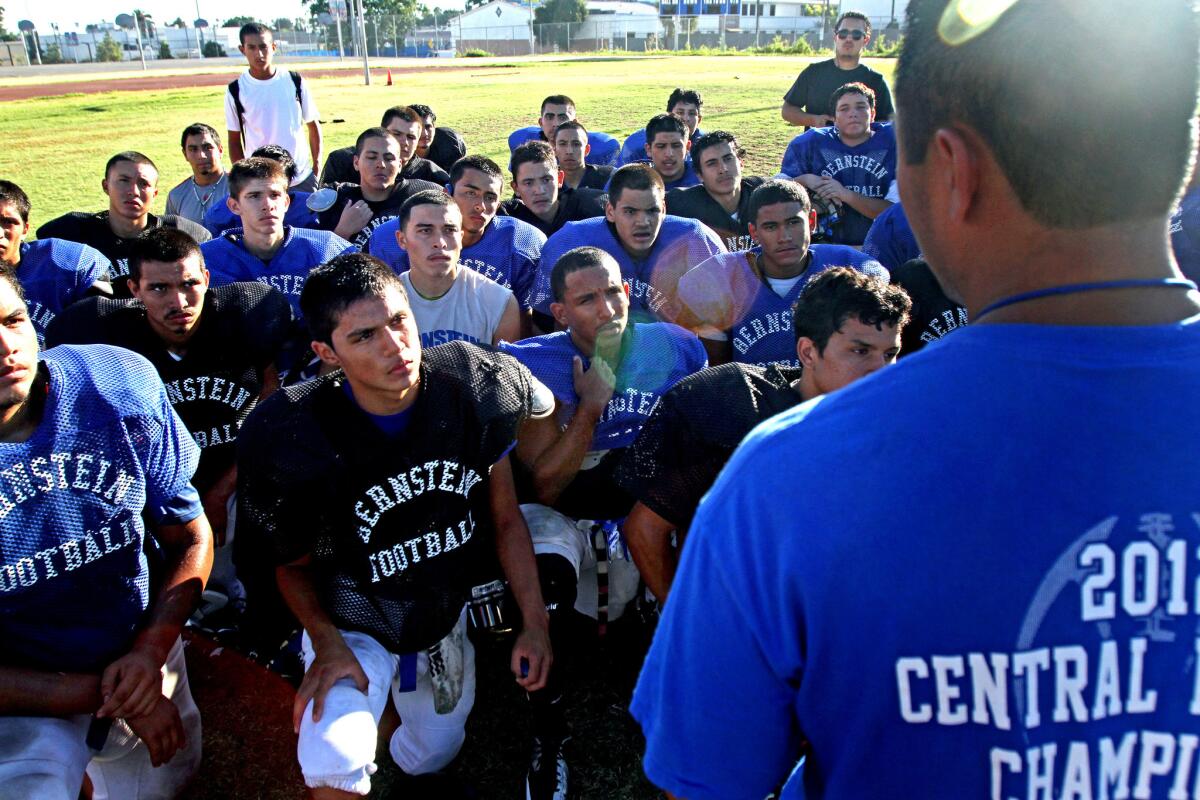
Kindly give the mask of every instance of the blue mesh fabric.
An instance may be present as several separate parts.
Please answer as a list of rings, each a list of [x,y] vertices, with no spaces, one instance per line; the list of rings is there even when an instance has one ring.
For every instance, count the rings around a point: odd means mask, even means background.
[[[51,670],[96,670],[126,650],[149,604],[149,578],[144,547],[143,509],[160,509],[186,488],[199,460],[199,450],[169,404],[166,392],[153,367],[143,358],[121,348],[97,345],[58,347],[44,352],[42,360],[50,378],[41,425],[26,442],[0,444],[0,641],[4,642],[5,660]]]
[[[46,327],[62,310],[81,298],[96,281],[105,279],[111,271],[111,264],[105,256],[90,246],[55,238],[23,243],[20,248],[20,260],[17,270],[17,277],[25,293],[30,316],[38,335],[39,344],[43,343]]]
[[[902,204],[895,203],[879,215],[872,224],[863,243],[863,252],[881,262],[889,271],[893,273],[909,260],[919,258],[921,254],[920,247],[908,222]]]

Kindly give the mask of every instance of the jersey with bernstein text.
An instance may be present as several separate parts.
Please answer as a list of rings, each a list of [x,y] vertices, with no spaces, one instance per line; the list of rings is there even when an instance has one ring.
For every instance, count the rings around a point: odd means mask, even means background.
[[[107,279],[112,266],[108,259],[97,250],[87,245],[61,239],[50,238],[21,243],[20,258],[15,274],[23,289],[30,317],[38,336],[39,344],[44,344],[46,330],[55,317],[73,303],[81,299],[96,282]]]
[[[614,225],[601,217],[569,223],[548,239],[543,251],[530,306],[547,315],[553,298],[550,279],[553,267],[559,258],[569,250],[584,246],[598,247],[613,257],[620,266],[622,279],[629,285],[631,316],[642,322],[658,320],[673,321],[677,315],[676,286],[681,276],[690,269],[718,253],[726,252],[724,245],[717,235],[697,220],[664,215],[658,235],[649,253],[644,258],[635,258],[626,251],[617,237]]]
[[[392,437],[382,432],[341,386],[345,376],[338,372],[276,392],[251,414],[239,438],[238,538],[269,549],[276,563],[286,564],[311,554],[320,605],[339,628],[366,632],[395,654],[424,650],[444,637],[457,621],[472,587],[483,581],[494,548],[489,496],[489,471],[513,446],[519,424],[534,412],[534,382],[528,370],[510,357],[462,341],[422,350],[419,391],[407,429]]]
[[[34,391],[46,391],[41,422],[27,441],[0,443],[0,638],[4,643],[4,664],[59,671],[95,672],[128,650],[151,602],[151,582],[145,549],[143,511],[162,508],[187,489],[199,457],[199,450],[172,409],[160,379],[146,359],[120,347],[98,346],[60,346],[43,352],[41,364],[49,385],[35,383]]]
[[[896,142],[893,124],[872,122],[873,135],[858,145],[850,146],[843,143],[835,127],[814,128],[793,139],[786,149],[782,163],[782,173],[791,178],[806,174],[832,178],[853,192],[870,198],[885,199],[896,175]],[[834,243],[857,245],[862,244],[871,225],[872,220],[844,203],[839,212],[839,221],[833,225]]]
[[[733,361],[763,365],[774,363],[799,368],[792,322],[792,308],[803,289],[813,277],[830,268],[846,267],[887,280],[889,275],[880,263],[848,246],[815,244],[810,246],[808,262],[798,281],[782,296],[768,283],[762,271],[760,249],[716,255],[685,275],[679,282],[679,298],[684,310],[681,320],[706,339],[731,342]]]
[[[495,216],[486,228],[480,240],[468,247],[463,247],[458,263],[513,291],[522,309],[529,308],[529,295],[533,285],[546,236],[535,227],[513,217]],[[393,219],[381,225],[371,236],[366,251],[389,265],[397,274],[409,270],[408,253],[397,243],[398,219]]]
[[[166,387],[168,399],[201,449],[201,458],[192,483],[201,494],[235,464],[237,432],[263,391],[264,372],[275,361],[286,341],[291,325],[291,310],[281,292],[256,282],[242,282],[209,289],[195,330],[182,357],[172,354],[150,327],[144,306],[139,301],[90,298],[66,310],[48,331],[49,344],[113,344],[133,351],[151,361]]]

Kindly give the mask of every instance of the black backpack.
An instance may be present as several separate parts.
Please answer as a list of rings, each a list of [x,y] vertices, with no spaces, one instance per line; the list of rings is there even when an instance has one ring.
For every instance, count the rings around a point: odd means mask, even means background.
[[[228,89],[233,99],[238,117],[239,125],[240,129],[244,132],[244,114],[245,110],[240,98],[240,94],[239,79],[235,79],[228,84]],[[288,73],[295,87],[295,95],[297,103],[302,107],[301,88],[302,78],[299,72],[289,70]]]

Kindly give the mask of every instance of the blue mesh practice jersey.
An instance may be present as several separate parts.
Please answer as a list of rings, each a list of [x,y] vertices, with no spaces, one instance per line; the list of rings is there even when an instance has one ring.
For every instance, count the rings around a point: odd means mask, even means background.
[[[530,224],[511,217],[497,216],[488,224],[480,240],[469,247],[463,248],[459,260],[460,264],[473,270],[511,290],[523,309],[530,307],[529,296],[533,286],[543,246],[546,241],[545,235]],[[399,226],[398,218],[387,221],[374,231],[368,243],[367,253],[382,260],[399,274],[409,269],[408,253],[398,245],[396,236]]]
[[[289,192],[290,202],[284,218],[284,225],[302,228],[316,228],[319,215],[307,208],[307,201],[311,193],[295,191]],[[206,212],[203,222],[204,227],[216,238],[226,231],[242,227],[241,218],[234,214],[225,202],[218,202]]]
[[[872,224],[863,243],[863,252],[882,263],[890,272],[894,272],[906,262],[921,257],[920,247],[908,222],[902,204],[895,203],[879,215]]]
[[[624,336],[620,363],[616,369],[616,389],[594,430],[591,450],[607,450],[631,444],[662,394],[683,378],[707,366],[706,352],[696,337],[684,329],[669,323],[630,323]],[[579,401],[574,387],[573,357],[582,356],[585,369],[589,368],[590,359],[582,355],[567,332],[563,331],[510,343],[501,343],[500,349],[521,361],[555,396],[557,420],[563,426],[573,417]]]
[[[49,238],[21,244],[16,275],[24,291],[30,316],[38,336],[39,344],[43,342],[46,328],[63,309],[82,298],[95,282],[109,277],[111,262],[97,250],[89,246],[61,239]]]
[[[211,277],[211,285],[215,287],[239,281],[257,281],[274,287],[286,296],[297,319],[301,318],[299,299],[304,282],[311,269],[324,263],[341,254],[355,250],[354,246],[337,235],[327,231],[285,227],[284,243],[269,262],[265,262],[246,249],[241,228],[234,229],[201,246]]]
[[[725,247],[718,236],[697,220],[664,215],[662,225],[654,245],[646,258],[636,260],[626,252],[617,238],[613,224],[600,217],[569,223],[549,238],[544,248],[530,304],[537,311],[548,314],[552,296],[550,277],[553,266],[564,253],[580,246],[595,246],[609,253],[620,265],[622,278],[629,284],[631,312],[643,322],[656,318],[673,321],[677,313],[675,289],[681,275],[715,254],[725,252]]]
[[[150,581],[144,543],[143,509],[161,509],[187,489],[200,455],[197,446],[172,409],[162,382],[148,360],[122,348],[97,345],[55,347],[41,356],[49,380],[42,421],[28,441],[0,444],[0,639],[4,644],[4,661],[49,670],[94,671],[127,650],[150,604]]]

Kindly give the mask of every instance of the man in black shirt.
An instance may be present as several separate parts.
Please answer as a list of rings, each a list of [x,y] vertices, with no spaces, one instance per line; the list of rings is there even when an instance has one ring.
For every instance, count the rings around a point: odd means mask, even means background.
[[[402,106],[393,106],[385,111],[380,124],[395,136],[400,146],[401,169],[400,177],[429,181],[444,186],[449,180],[448,172],[439,166],[417,154],[419,138],[423,135],[422,118],[415,109]],[[360,179],[353,163],[357,148],[353,146],[333,150],[327,158],[321,173],[321,184],[326,186],[341,183],[356,183]]]
[[[89,245],[104,254],[113,264],[114,278],[125,275],[130,250],[136,237],[145,229],[161,227],[178,228],[199,243],[210,239],[208,231],[191,220],[173,215],[157,216],[149,212],[157,193],[158,169],[148,157],[133,150],[115,154],[106,164],[102,187],[109,200],[108,210],[100,212],[70,212],[43,224],[37,231],[37,239],[58,238]],[[123,281],[114,280],[114,291],[118,291]]]
[[[521,613],[521,630],[512,649],[511,668],[519,686],[531,692],[542,688],[551,662],[548,623],[528,529],[518,508],[508,454],[525,419],[551,414],[554,400],[515,359],[458,341],[423,350],[401,279],[385,264],[365,254],[348,254],[312,271],[300,300],[318,357],[336,371],[278,392],[250,415],[239,442],[239,525],[272,553],[280,592],[304,628],[305,675],[292,710],[301,772],[316,797],[368,795],[375,762],[378,722],[390,696],[403,722],[388,741],[391,757],[408,776],[432,773],[450,763],[462,745],[475,691],[473,647],[465,634],[466,605],[474,586],[491,576],[497,556]]]
[[[586,156],[591,150],[586,129],[578,120],[571,120],[560,125],[555,131],[553,145],[558,164],[564,175],[563,187],[573,189],[582,188],[604,190],[614,170],[613,166],[599,166],[586,163]]]
[[[905,329],[902,341],[902,355],[909,356],[931,343],[968,324],[969,320],[967,307],[947,295],[926,261],[920,257],[906,262],[892,273],[892,282],[906,291],[912,299],[912,322]]]
[[[663,396],[615,471],[615,483],[638,500],[624,523],[625,538],[644,581],[661,603],[665,602],[688,527],[697,506],[745,435],[762,421],[797,404],[846,385],[895,361],[911,306],[906,293],[882,279],[847,268],[833,268],[816,277],[799,296],[792,315],[801,369],[731,363],[709,368],[683,379]],[[678,547],[671,547],[671,532],[678,535]]]
[[[449,128],[436,126],[437,115],[429,106],[421,104],[412,104],[408,106],[422,116],[422,130],[417,147],[417,155],[430,161],[448,173],[456,161],[467,154],[467,146],[461,136],[455,131]]]
[[[839,17],[834,27],[837,40],[834,59],[809,64],[800,74],[785,96],[781,111],[782,118],[791,125],[811,127],[826,127],[833,124],[833,111],[830,107],[830,99],[834,91],[847,83],[858,82],[869,86],[876,94],[876,120],[882,122],[891,118],[894,110],[889,88],[883,75],[861,63],[861,55],[871,38],[871,25],[867,16],[855,11],[847,11]]]
[[[403,162],[398,138],[384,127],[368,128],[357,139],[353,163],[360,182],[339,184],[336,188],[337,196],[334,204],[320,212],[317,227],[334,233],[363,250],[366,246],[372,233],[378,226],[398,215],[400,207],[407,198],[420,191],[442,187],[428,181],[404,178],[399,173]]]
[[[130,249],[128,288],[135,299],[121,300],[93,297],[74,304],[57,317],[47,331],[47,344],[110,344],[131,350],[151,361],[166,387],[168,399],[201,449],[201,460],[192,481],[202,500],[218,546],[212,578],[235,600],[243,595],[234,575],[228,547],[227,510],[236,482],[235,457],[238,430],[259,399],[274,390],[278,382],[274,363],[290,331],[291,311],[284,295],[262,283],[235,283],[209,290],[209,276],[200,247],[183,232],[165,228],[148,230],[134,240]]]
[[[746,250],[753,246],[749,233],[747,215],[750,197],[754,190],[764,183],[764,177],[743,177],[743,161],[744,153],[733,134],[723,131],[715,131],[701,136],[692,147],[692,163],[701,181],[700,185],[670,190],[666,195],[666,209],[668,214],[699,220],[719,235],[730,252]]]
[[[511,160],[512,181],[511,186],[516,196],[502,204],[503,213],[533,225],[549,237],[569,222],[605,215],[604,192],[583,188],[573,189],[563,186],[564,174],[560,169],[553,149],[550,145],[539,140],[531,140],[517,147],[513,152]]]

